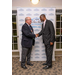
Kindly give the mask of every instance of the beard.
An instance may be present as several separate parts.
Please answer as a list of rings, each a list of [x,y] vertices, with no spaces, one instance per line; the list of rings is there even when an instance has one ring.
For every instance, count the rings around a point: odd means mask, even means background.
[[[41,22],[44,22],[44,20],[41,20]]]

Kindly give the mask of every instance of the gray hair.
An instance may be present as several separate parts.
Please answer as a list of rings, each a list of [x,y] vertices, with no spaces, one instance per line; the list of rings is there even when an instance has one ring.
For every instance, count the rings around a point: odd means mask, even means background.
[[[28,17],[26,17],[25,20],[26,22],[28,19]]]
[[[25,22],[30,19],[32,19],[30,17],[26,17],[25,20]]]

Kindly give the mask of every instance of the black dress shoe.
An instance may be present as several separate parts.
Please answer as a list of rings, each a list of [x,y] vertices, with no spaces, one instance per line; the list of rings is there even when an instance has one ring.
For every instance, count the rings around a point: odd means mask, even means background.
[[[52,68],[52,65],[48,66],[48,65],[44,67],[43,68],[43,69],[47,69]]]
[[[29,63],[26,64],[32,66],[34,65],[30,63]]]
[[[27,69],[27,67],[25,66],[21,66],[22,68]]]
[[[47,65],[47,63],[43,63],[42,65]]]

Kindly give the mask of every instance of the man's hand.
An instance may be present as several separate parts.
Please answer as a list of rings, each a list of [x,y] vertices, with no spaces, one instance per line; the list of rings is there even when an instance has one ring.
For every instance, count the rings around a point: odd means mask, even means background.
[[[39,34],[35,34],[37,38],[39,35]]]
[[[53,42],[50,42],[50,45],[53,45]]]

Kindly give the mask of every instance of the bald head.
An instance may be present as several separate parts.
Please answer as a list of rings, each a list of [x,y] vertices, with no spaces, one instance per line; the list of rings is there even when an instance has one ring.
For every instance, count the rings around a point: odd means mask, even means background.
[[[25,23],[29,24],[30,26],[31,22],[31,18],[30,17],[26,17],[25,19]]]
[[[45,19],[46,21],[46,18],[45,14],[41,14],[40,16],[40,20],[43,22]]]

